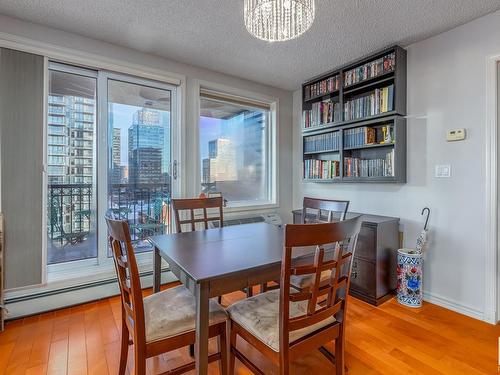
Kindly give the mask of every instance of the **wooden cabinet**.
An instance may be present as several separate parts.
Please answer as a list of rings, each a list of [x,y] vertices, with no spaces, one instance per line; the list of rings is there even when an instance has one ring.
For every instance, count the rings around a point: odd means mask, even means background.
[[[354,257],[351,278],[350,294],[364,301],[374,305],[378,305],[393,296],[396,286],[396,276],[397,250],[399,247],[399,218],[349,212],[346,219],[352,218],[361,215],[363,220]],[[293,215],[294,223],[302,223],[302,210],[294,210]]]

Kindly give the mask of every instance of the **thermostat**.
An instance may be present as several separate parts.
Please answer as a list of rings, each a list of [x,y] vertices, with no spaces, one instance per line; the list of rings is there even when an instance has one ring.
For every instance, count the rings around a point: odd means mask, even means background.
[[[465,130],[466,129],[463,128],[459,129],[451,130],[447,131],[446,140],[449,142],[455,141],[459,141],[464,140],[466,136]]]

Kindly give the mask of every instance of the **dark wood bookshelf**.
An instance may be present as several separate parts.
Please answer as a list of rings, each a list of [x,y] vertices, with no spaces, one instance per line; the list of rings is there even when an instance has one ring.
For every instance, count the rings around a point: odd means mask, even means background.
[[[315,96],[305,99],[303,100],[306,102],[311,103],[319,100],[320,99],[324,100],[332,97],[339,96],[340,90],[336,90],[331,92]]]
[[[406,177],[406,103],[406,50],[398,46],[392,46],[308,80],[302,86],[302,106],[303,112],[302,125],[303,141],[312,136],[340,132],[340,149],[312,150],[303,153],[304,167],[307,160],[338,161],[340,173],[338,177],[321,179],[317,178],[307,178],[305,173],[303,182],[346,183],[380,183],[384,182],[395,183],[406,183]],[[381,143],[380,138],[374,144],[358,144],[348,147],[344,145],[344,133],[350,129],[364,128],[365,127],[375,129],[378,135],[380,129],[385,126],[392,129],[393,143]],[[332,122],[305,127],[305,116],[304,111],[310,111],[308,121],[312,122],[313,115],[317,119],[317,114],[311,114],[314,103],[329,101],[336,103],[341,112],[336,121]],[[378,107],[381,100],[385,100],[384,107],[388,111],[346,120],[345,105],[346,101],[360,99],[363,106],[364,112],[372,112],[373,106],[368,106],[378,98]],[[370,64],[370,68],[374,69],[374,62],[392,54],[393,60],[387,59],[387,71],[382,61],[383,69],[375,76],[364,75],[365,79],[356,75],[357,81],[347,85],[345,79],[346,73],[354,69]],[[306,92],[312,92],[307,86],[318,84],[334,76],[340,76],[340,89],[306,98]],[[347,176],[344,164],[346,158],[355,158],[357,163],[364,163],[363,175],[373,173],[378,175],[358,177]],[[372,164],[368,168],[366,160],[377,160],[375,173]],[[379,173],[387,174],[391,169],[394,175],[378,176]],[[387,102],[392,94],[392,104]],[[392,168],[387,167],[392,161]],[[392,92],[388,87],[392,84]],[[376,88],[378,96],[374,95]],[[364,98],[370,95],[370,99]]]
[[[331,149],[327,150],[323,150],[315,151],[304,152],[305,155],[309,155],[325,153],[338,153],[341,151],[338,149]]]

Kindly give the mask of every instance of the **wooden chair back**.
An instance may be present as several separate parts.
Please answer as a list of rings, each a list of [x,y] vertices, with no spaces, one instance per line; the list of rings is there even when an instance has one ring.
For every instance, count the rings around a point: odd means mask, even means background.
[[[281,272],[280,325],[280,348],[289,348],[289,332],[311,326],[328,318],[334,316],[337,322],[341,323],[345,320],[346,298],[349,286],[352,263],[358,235],[361,227],[361,217],[341,222],[310,225],[298,224],[287,225],[285,229],[285,246],[283,256]],[[313,262],[309,263],[302,262],[298,265],[292,261],[294,248],[316,246]],[[307,275],[313,274],[313,278],[311,287],[296,293],[290,291],[291,284],[290,279],[291,275]],[[307,311],[303,316],[289,318],[290,302],[300,302],[307,301]],[[331,271],[330,279],[321,281],[321,274],[326,271]],[[318,308],[318,302],[321,297],[326,297],[326,303]],[[325,251],[325,244],[332,250]]]
[[[176,230],[179,234],[184,231],[183,226],[188,226],[191,232],[197,230],[197,224],[202,223],[203,225],[203,229],[209,229],[209,222],[217,222],[219,227],[223,226],[223,197],[214,197],[212,198],[177,199],[172,199],[172,205],[175,217],[176,225]],[[207,210],[216,211],[216,213],[210,212]],[[201,215],[196,212],[202,211]],[[184,215],[189,216],[186,219]]]
[[[130,234],[128,223],[124,220],[117,220],[107,215],[105,219],[108,227],[110,245],[111,247],[121,295],[122,307],[122,313],[124,315],[128,330],[132,336],[134,343],[139,344],[146,342],[145,333],[145,324],[143,300],[138,269]]]
[[[342,222],[346,216],[350,202],[341,200],[330,200],[304,197],[303,203],[302,224],[311,223],[331,222],[335,219]],[[311,220],[311,211],[315,211],[315,217]],[[326,221],[324,214],[326,210]],[[333,216],[337,214],[337,219]]]

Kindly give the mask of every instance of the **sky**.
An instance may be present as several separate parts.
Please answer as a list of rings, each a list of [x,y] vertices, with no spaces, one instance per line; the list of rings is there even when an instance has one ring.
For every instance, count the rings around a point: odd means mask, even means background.
[[[215,118],[201,116],[200,119],[200,134],[199,138],[200,142],[200,155],[201,159],[208,158],[208,142],[216,139],[220,137],[222,131],[221,127],[223,120]]]

